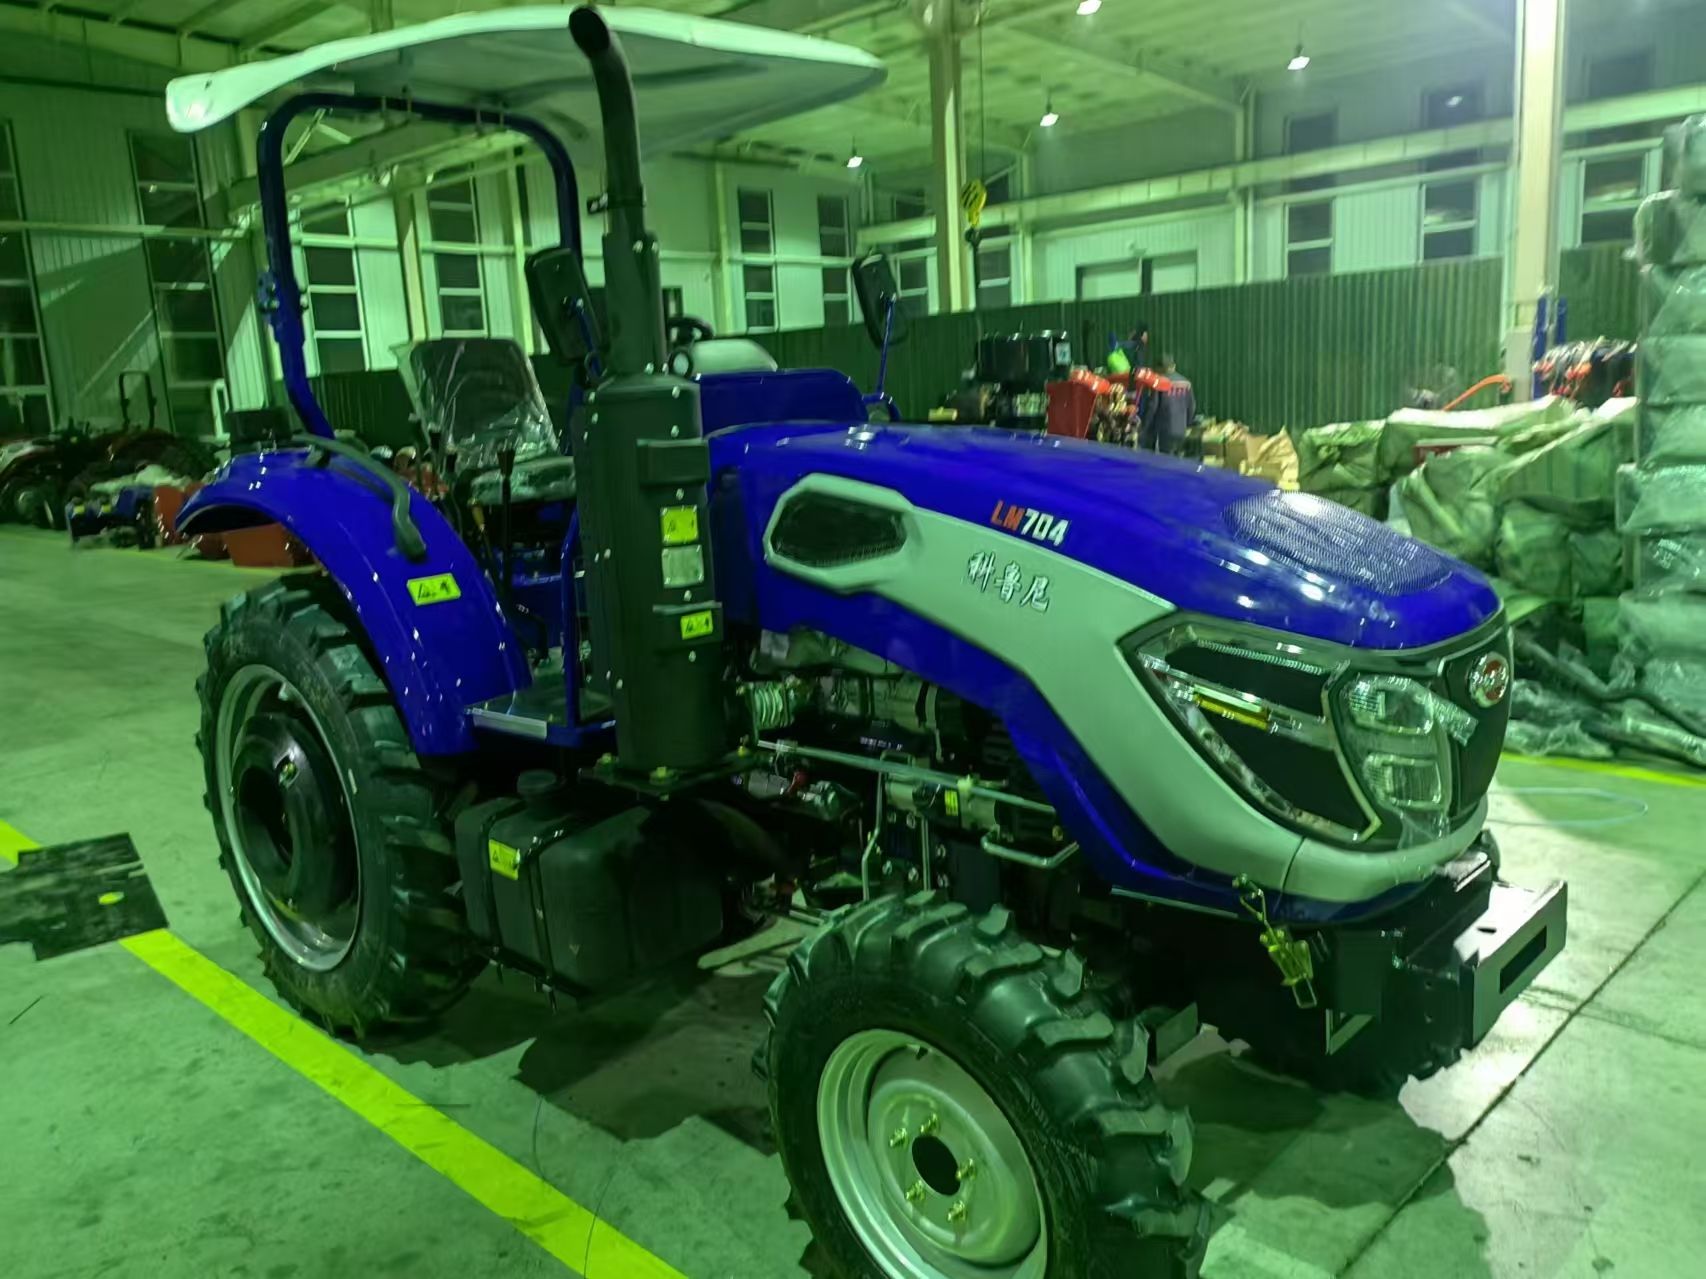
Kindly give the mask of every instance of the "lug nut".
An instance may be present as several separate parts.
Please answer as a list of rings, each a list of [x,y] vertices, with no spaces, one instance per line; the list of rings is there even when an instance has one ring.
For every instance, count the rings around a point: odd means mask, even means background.
[[[959,1168],[956,1173],[957,1180],[962,1183],[970,1180],[975,1177],[977,1170],[975,1160],[968,1160],[966,1164]]]
[[[907,1129],[904,1126],[895,1130],[888,1141],[891,1148],[899,1148],[907,1143],[909,1136]]]
[[[919,1131],[921,1136],[932,1136],[938,1131],[940,1126],[939,1117],[933,1113],[921,1123]]]
[[[915,1204],[921,1203],[925,1198],[928,1192],[925,1182],[921,1179],[914,1182],[905,1192],[905,1197],[908,1202]]]
[[[953,1224],[959,1224],[965,1221],[968,1215],[967,1204],[962,1200],[957,1200],[949,1208],[946,1215],[949,1222]]]
[[[282,785],[290,785],[296,778],[298,774],[297,764],[290,760],[284,760],[278,767],[277,776]]]

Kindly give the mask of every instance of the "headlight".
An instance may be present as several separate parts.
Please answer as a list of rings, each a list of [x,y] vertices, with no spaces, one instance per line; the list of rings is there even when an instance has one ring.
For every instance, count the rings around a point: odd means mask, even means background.
[[[1465,743],[1477,728],[1476,718],[1410,675],[1358,669],[1359,663],[1378,664],[1382,657],[1226,623],[1191,621],[1127,641],[1127,657],[1190,740],[1247,799],[1283,824],[1310,836],[1345,845],[1390,848],[1425,842],[1446,834],[1455,814],[1453,740]]]
[[[1452,741],[1468,742],[1478,725],[1474,716],[1413,679],[1396,675],[1362,675],[1349,677],[1339,687],[1341,738],[1354,770],[1373,806],[1397,815],[1404,837],[1399,843],[1422,842],[1445,834],[1454,808]]]

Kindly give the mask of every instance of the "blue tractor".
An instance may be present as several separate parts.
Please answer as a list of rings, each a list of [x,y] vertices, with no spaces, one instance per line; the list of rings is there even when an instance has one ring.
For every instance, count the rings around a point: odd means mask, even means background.
[[[849,96],[882,78],[867,54],[805,37],[634,9],[478,12],[173,82],[169,117],[188,132],[267,100],[258,150],[272,323],[301,439],[234,457],[181,514],[190,535],[283,523],[318,563],[232,600],[207,638],[200,743],[221,856],[278,990],[307,1016],[340,1033],[432,1019],[490,963],[585,997],[712,949],[769,914],[812,924],[766,998],[770,1032],[757,1057],[796,1200],[838,1272],[863,1279],[1063,1279],[1196,1274],[1209,1218],[1187,1183],[1193,1128],[1156,1093],[1151,1067],[1205,1021],[1264,1063],[1328,1087],[1383,1091],[1446,1066],[1477,1041],[1564,944],[1565,889],[1507,886],[1483,819],[1508,713],[1511,645],[1497,595],[1476,572],[1337,505],[1184,463],[1035,434],[909,425],[833,370],[781,370],[757,344],[666,319],[641,182],[640,148],[691,142]],[[559,437],[519,351],[507,342],[426,342],[409,356],[424,415],[419,486],[334,435],[309,386],[283,167],[285,129],[306,112],[362,112],[525,135],[550,162],[562,242],[527,261],[534,316],[575,383]],[[603,134],[603,295],[586,280],[572,151]],[[884,263],[872,258],[855,271],[867,325],[884,343],[905,328]]]

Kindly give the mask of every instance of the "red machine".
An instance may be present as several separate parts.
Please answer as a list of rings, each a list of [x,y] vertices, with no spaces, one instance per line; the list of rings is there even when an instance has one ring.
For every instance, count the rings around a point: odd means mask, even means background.
[[[1067,378],[1047,383],[1047,430],[1048,434],[1135,445],[1141,418],[1138,413],[1142,392],[1165,393],[1173,384],[1166,378],[1147,368],[1103,376],[1083,368],[1074,368]]]

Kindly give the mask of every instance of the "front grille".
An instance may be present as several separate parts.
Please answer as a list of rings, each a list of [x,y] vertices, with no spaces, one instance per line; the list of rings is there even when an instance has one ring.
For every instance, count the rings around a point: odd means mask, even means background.
[[[1349,581],[1386,594],[1413,593],[1444,582],[1453,570],[1452,561],[1429,546],[1396,533],[1384,525],[1329,500],[1305,494],[1273,490],[1241,499],[1224,508],[1223,519],[1228,531],[1241,543],[1296,568]]]

